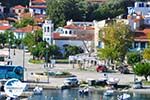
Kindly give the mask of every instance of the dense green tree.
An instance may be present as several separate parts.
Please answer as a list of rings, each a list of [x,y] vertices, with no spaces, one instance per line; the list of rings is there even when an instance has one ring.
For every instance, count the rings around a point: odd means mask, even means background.
[[[133,70],[135,74],[140,76],[144,76],[146,81],[149,80],[147,78],[150,74],[150,63],[143,62],[145,63],[139,63],[134,66],[136,67],[133,67]]]
[[[122,23],[111,23],[113,24],[109,24],[106,28],[105,26],[101,31],[99,35],[100,37],[100,39],[103,43],[104,41],[104,48],[100,48],[102,49],[98,50],[98,54],[100,58],[102,58],[106,60],[111,60],[111,61],[115,60],[123,62],[126,54],[128,50],[129,46],[130,47],[133,40],[132,35],[130,31],[130,28],[126,25]]]
[[[23,19],[13,24],[14,27],[19,28],[26,27],[28,25],[34,25],[35,24],[33,19],[31,18],[25,18],[27,19]]]
[[[4,35],[5,38],[6,36],[6,43],[12,45],[13,45],[15,41],[15,37],[13,32],[8,30],[4,32],[5,37]]]
[[[46,42],[40,42],[30,48],[31,54],[33,55],[33,59],[37,58],[38,59],[42,59],[44,57],[45,51],[46,47],[45,49],[46,45]]]
[[[29,50],[33,47],[31,46],[34,46],[36,44],[34,36],[32,33],[27,33],[23,40],[23,44],[27,46],[28,46]]]
[[[127,60],[128,64],[134,65],[135,64],[139,62],[141,62],[142,58],[142,56],[140,52],[129,52],[127,55]]]
[[[7,38],[5,34],[1,33],[0,34],[0,43],[2,47],[4,47],[7,41]]]
[[[144,48],[143,57],[145,60],[150,60],[150,48],[146,48],[145,50]]]
[[[65,49],[64,55],[65,57],[69,57],[71,55],[75,55],[81,53],[83,53],[83,49],[77,46],[65,45],[64,46],[64,51]]]
[[[63,26],[65,23],[64,7],[64,0],[47,0],[47,14],[49,19],[50,19],[55,23],[55,27]]]
[[[22,5],[26,6],[29,5],[29,0],[0,0],[0,1],[2,4],[3,5],[7,7],[8,8],[9,8],[16,5]]]

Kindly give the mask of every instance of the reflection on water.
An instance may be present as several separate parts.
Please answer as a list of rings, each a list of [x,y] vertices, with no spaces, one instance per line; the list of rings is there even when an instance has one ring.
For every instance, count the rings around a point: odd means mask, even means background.
[[[90,95],[85,96],[87,95],[82,96],[84,95],[80,96],[78,93],[78,89],[73,89],[67,90],[68,89],[64,90],[45,90],[43,94],[41,95],[35,95],[31,97],[28,98],[28,100],[117,100],[117,95],[119,95],[119,93],[115,94],[115,96],[113,96],[107,97],[103,96],[103,92],[95,91],[95,92],[93,91],[88,94]],[[134,94],[136,93],[130,95],[132,96],[131,100],[150,100],[150,95],[148,94]]]

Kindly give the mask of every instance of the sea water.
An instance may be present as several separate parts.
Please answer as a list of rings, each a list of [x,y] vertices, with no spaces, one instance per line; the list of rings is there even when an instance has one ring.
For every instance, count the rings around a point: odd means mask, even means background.
[[[67,89],[63,90],[44,90],[43,94],[41,95],[34,95],[28,98],[28,100],[117,100],[117,97],[123,93],[115,93],[115,95],[113,96],[106,96],[102,95],[105,94],[101,91],[92,91],[88,93],[90,94],[86,95],[80,95],[78,91],[78,89]],[[127,93],[131,95],[131,96],[130,100],[150,100],[150,94],[134,93]]]

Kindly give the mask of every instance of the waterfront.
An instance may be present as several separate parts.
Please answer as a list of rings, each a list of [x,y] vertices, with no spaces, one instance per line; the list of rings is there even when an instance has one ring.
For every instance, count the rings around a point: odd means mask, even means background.
[[[103,96],[103,92],[101,91],[91,91],[88,96],[82,95],[81,97],[78,93],[78,89],[69,89],[64,90],[45,90],[42,95],[35,95],[28,98],[28,100],[117,100],[117,95],[122,94],[120,93],[116,93],[114,96],[108,97]],[[130,100],[150,100],[150,95],[148,94],[134,93],[130,93],[132,97],[131,98]]]

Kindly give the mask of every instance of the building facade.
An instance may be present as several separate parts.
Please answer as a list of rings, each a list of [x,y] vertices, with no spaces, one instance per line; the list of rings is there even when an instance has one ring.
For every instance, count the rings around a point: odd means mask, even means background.
[[[39,14],[44,14],[45,16],[46,12],[46,0],[30,0],[29,7],[30,14],[31,12],[33,15],[36,14],[34,15]]]
[[[45,21],[42,26],[43,32],[43,40],[49,43],[50,44],[52,44],[53,40],[52,42],[52,33],[54,30],[54,25],[51,20],[45,20]]]

